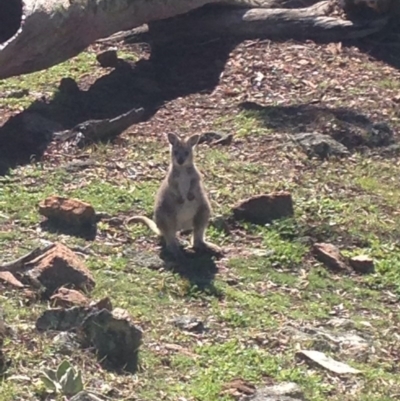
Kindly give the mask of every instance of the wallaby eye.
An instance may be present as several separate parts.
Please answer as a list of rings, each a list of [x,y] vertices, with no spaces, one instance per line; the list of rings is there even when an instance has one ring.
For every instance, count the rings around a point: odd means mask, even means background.
[[[190,152],[186,151],[183,153],[185,158],[190,154],[188,153]]]

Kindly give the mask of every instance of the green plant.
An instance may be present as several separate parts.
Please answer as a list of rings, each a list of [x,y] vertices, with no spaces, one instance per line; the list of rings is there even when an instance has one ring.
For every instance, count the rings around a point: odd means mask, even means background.
[[[62,361],[56,370],[46,369],[42,374],[41,379],[45,386],[47,390],[60,394],[67,396],[72,396],[78,393],[83,390],[83,384],[81,372],[80,370],[76,371],[74,367],[66,360]]]

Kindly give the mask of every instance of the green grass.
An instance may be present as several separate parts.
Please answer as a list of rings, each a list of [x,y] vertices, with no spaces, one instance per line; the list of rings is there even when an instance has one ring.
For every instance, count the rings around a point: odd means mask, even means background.
[[[57,240],[69,246],[89,246],[92,253],[84,259],[97,281],[91,298],[110,297],[114,306],[127,309],[144,331],[144,341],[140,355],[140,370],[134,375],[122,375],[102,369],[91,352],[77,350],[67,357],[82,371],[87,388],[106,394],[108,384],[114,391],[109,398],[120,400],[132,399],[132,394],[141,399],[228,401],[235,398],[223,391],[225,385],[237,377],[259,386],[264,382],[294,381],[300,385],[310,401],[341,400],[388,400],[400,387],[400,380],[394,361],[399,346],[392,341],[399,326],[396,303],[400,292],[400,265],[398,200],[400,196],[399,164],[391,160],[359,154],[346,161],[331,160],[324,162],[309,160],[292,148],[288,151],[270,129],[263,126],[257,112],[239,112],[217,117],[213,123],[215,128],[235,133],[247,146],[227,148],[198,147],[198,164],[203,172],[215,215],[229,216],[233,205],[240,199],[264,192],[285,189],[292,193],[296,216],[263,226],[240,222],[230,225],[231,233],[227,233],[222,225],[215,224],[208,229],[207,236],[226,250],[226,258],[217,262],[218,271],[208,284],[202,274],[203,260],[196,261],[194,277],[186,277],[165,269],[154,270],[143,266],[133,252],[158,254],[157,239],[143,226],[115,227],[105,222],[99,223],[96,240],[92,242],[59,233],[40,231],[39,201],[52,194],[75,197],[92,204],[96,210],[123,217],[135,213],[151,214],[155,193],[169,158],[165,145],[158,136],[144,140],[138,134],[127,137],[129,145],[109,145],[94,147],[87,152],[99,164],[75,173],[67,173],[62,165],[45,162],[17,168],[0,183],[0,251],[5,261],[17,257],[37,245],[40,239]],[[12,363],[0,385],[0,401],[45,399],[46,394],[38,379],[43,368],[56,366],[64,357],[52,341],[53,333],[39,334],[34,329],[35,319],[49,306],[43,302],[28,303],[22,293],[6,289],[0,295],[0,302],[8,322],[15,330],[15,338],[6,338],[4,350]],[[280,332],[289,326],[298,328],[322,326],[333,317],[344,317],[352,320],[362,336],[372,337],[376,343],[374,352],[369,352],[364,361],[345,354],[331,356],[362,370],[362,376],[348,378],[335,378],[324,370],[301,363],[296,358],[296,350],[308,345]],[[68,75],[78,79],[94,70],[95,60],[93,53],[84,53],[76,59],[43,73],[0,82],[1,91],[29,89],[29,93],[15,102],[3,97],[0,104],[10,109],[28,106],[35,91],[53,93],[60,76]],[[376,272],[368,276],[335,274],[314,259],[311,253],[312,241],[324,241],[338,244],[346,256],[368,254],[375,260]],[[203,320],[208,330],[196,336],[175,328],[170,321],[174,317],[191,313]],[[106,163],[123,160],[124,166],[119,169],[109,168]],[[132,179],[127,172],[129,168],[140,171],[137,179]],[[272,151],[268,150],[271,144],[277,145]]]

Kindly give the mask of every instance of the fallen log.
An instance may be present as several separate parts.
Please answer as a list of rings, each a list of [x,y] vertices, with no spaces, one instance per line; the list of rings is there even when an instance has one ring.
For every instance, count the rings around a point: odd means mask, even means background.
[[[385,25],[384,17],[372,22],[358,23],[314,14],[315,10],[321,8],[315,0],[83,0],[77,1],[55,0],[9,0],[0,2],[0,79],[29,73],[45,69],[75,56],[97,40],[119,32],[129,30],[149,23],[156,29],[155,21],[160,21],[160,26],[169,18],[180,16],[209,4],[216,3],[221,6],[215,14],[209,13],[204,17],[190,17],[180,26],[190,28],[185,34],[191,33],[199,35],[205,33],[231,35],[241,38],[253,37],[318,38],[322,34],[322,39],[339,40],[350,38],[359,38],[375,32]],[[167,26],[174,27],[172,22],[166,22]],[[249,7],[244,9],[229,6]],[[301,9],[293,9],[293,7],[304,7]],[[247,8],[259,7],[251,10]]]
[[[153,20],[163,19],[178,15],[212,2],[218,2],[222,0],[88,0],[76,1],[54,0],[10,0],[0,2],[0,79],[41,70],[62,62],[76,55],[98,39],[106,37],[116,32],[131,29]]]
[[[281,40],[293,38],[297,40],[314,39],[321,41],[338,41],[365,37],[381,30],[388,23],[388,16],[383,16],[375,19],[355,22],[328,16],[332,9],[332,3],[328,1],[321,1],[309,7],[294,9],[260,9],[256,8],[226,9],[219,7],[210,7],[194,11],[185,15],[154,22],[148,24],[148,29],[133,30],[131,34],[126,37],[126,42],[132,43],[139,42],[153,42],[159,46],[188,39],[193,40],[201,38],[221,36],[243,39],[266,38],[274,40]]]

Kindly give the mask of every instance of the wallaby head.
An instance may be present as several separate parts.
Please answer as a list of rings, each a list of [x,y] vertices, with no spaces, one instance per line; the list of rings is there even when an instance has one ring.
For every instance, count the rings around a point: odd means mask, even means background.
[[[195,134],[185,139],[180,139],[177,135],[172,133],[168,133],[167,136],[169,142],[171,146],[171,159],[173,164],[179,166],[187,166],[193,164],[193,151],[198,142],[201,135]]]

